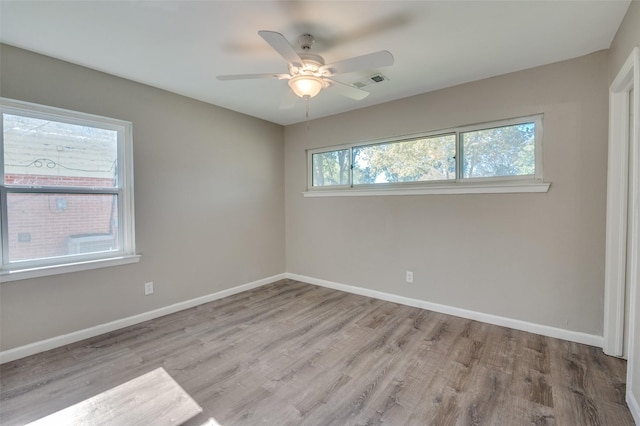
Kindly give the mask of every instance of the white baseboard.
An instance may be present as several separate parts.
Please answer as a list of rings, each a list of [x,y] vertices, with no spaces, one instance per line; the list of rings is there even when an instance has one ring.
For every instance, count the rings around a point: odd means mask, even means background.
[[[636,425],[640,425],[640,406],[637,401],[631,390],[627,390],[626,395],[626,401],[633,418]]]
[[[534,333],[542,335],[599,347],[603,347],[603,337],[599,336],[503,317],[449,306],[359,287],[343,284],[291,273],[283,273],[242,285],[140,314],[59,336],[0,352],[0,364],[8,362],[119,329],[183,310],[281,280],[286,278],[360,295],[437,312]],[[635,410],[634,416],[636,423],[640,424],[636,416],[640,411],[634,398]],[[632,398],[631,394],[627,394],[627,399]]]
[[[278,281],[285,278],[285,274],[283,273],[214,293],[193,299],[181,302],[147,312],[66,334],[0,352],[0,364],[8,362],[65,345],[93,337],[119,329],[200,305],[245,291]]]
[[[483,313],[430,302],[364,288],[343,284],[291,273],[285,273],[286,278],[304,282],[320,286],[378,299],[437,312],[519,330],[598,347],[603,347],[603,340],[602,336],[595,335],[538,324],[520,320]]]

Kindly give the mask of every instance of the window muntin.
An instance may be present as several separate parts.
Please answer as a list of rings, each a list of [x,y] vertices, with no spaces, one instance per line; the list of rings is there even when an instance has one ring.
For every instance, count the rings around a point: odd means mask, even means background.
[[[350,144],[334,148],[322,148],[308,151],[309,176],[307,187],[311,190],[385,187],[389,189],[422,186],[426,188],[436,184],[445,184],[459,186],[470,184],[492,182],[506,185],[525,182],[542,183],[542,114],[532,116],[466,126],[402,138],[397,138],[371,143]],[[347,179],[342,178],[339,184],[321,184],[315,175],[313,160],[319,156],[335,157],[339,151],[344,159],[345,151],[349,151],[348,158],[352,160]]]
[[[81,113],[5,99],[1,99],[2,125],[0,148],[0,227],[2,231],[1,257],[2,261],[0,272],[12,272],[50,266],[58,266],[93,260],[99,260],[134,255],[131,138],[131,123]]]

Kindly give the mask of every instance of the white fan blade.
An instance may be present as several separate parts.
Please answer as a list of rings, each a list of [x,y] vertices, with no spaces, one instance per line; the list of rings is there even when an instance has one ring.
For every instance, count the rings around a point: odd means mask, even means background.
[[[299,98],[293,91],[289,90],[286,95],[285,95],[281,101],[279,108],[282,109],[290,109],[294,107],[297,102]]]
[[[368,96],[369,92],[359,89],[351,85],[325,78],[325,80],[331,82],[327,88],[327,89],[332,90],[337,93],[349,98],[356,100],[361,100]]]
[[[269,78],[273,78],[281,80],[284,79],[289,79],[291,75],[287,74],[265,73],[263,74],[249,74],[227,75],[223,75],[217,76],[217,80],[235,80],[250,79]]]
[[[320,67],[320,72],[324,73],[328,71],[331,75],[336,74],[367,70],[392,65],[394,61],[393,55],[389,52],[385,50],[347,59],[329,64]]]
[[[258,34],[289,63],[295,67],[300,69],[303,65],[303,61],[295,50],[283,35],[277,32],[269,31],[259,31]]]

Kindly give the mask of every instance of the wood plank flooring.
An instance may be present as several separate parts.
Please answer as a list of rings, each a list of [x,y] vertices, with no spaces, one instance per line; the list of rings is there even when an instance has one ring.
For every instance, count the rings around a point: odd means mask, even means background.
[[[98,394],[162,366],[204,411],[185,425],[218,424],[223,425],[521,425],[634,425],[624,401],[626,362],[604,355],[601,349],[450,316],[288,280],[283,281],[0,366],[0,425],[16,425],[28,423]]]
[[[29,426],[94,425],[137,425],[146,424],[158,426],[182,424],[203,410],[193,400],[162,368],[159,368],[102,393],[30,423]]]

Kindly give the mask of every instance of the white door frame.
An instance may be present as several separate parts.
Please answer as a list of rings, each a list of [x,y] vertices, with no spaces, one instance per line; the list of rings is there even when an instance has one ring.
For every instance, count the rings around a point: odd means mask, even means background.
[[[636,283],[638,276],[638,239],[640,235],[637,215],[639,198],[638,183],[640,163],[637,156],[640,149],[639,134],[640,116],[640,49],[636,46],[611,85],[609,92],[609,136],[608,159],[606,240],[603,348],[606,355],[623,356],[625,330],[625,298],[626,282]],[[627,333],[629,353],[628,371],[631,371],[633,360],[631,355],[633,346],[634,321],[628,321],[629,329]],[[629,318],[635,318],[635,305],[636,285],[631,285],[629,292]],[[635,128],[630,132],[630,102],[633,102]],[[633,206],[634,217],[628,222],[628,206]],[[627,259],[631,260],[630,270],[632,276],[626,277]],[[631,253],[627,253],[627,238],[631,238]],[[636,154],[629,159],[630,148]],[[633,99],[630,99],[630,93],[633,88]]]

